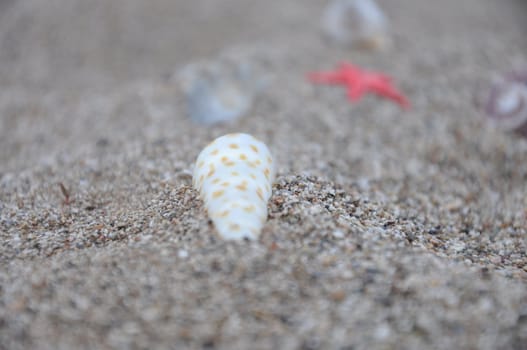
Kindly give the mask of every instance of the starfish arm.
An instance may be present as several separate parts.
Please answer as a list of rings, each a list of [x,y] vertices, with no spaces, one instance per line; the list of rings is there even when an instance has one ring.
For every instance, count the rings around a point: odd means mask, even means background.
[[[379,74],[366,74],[362,79],[364,85],[368,86],[371,91],[375,90],[382,89],[386,86],[390,86],[391,84],[391,80],[389,77]]]
[[[400,95],[396,101],[403,109],[407,110],[411,108],[411,105],[409,101],[405,96],[401,95]]]
[[[348,83],[347,88],[347,95],[349,100],[352,101],[356,101],[360,99],[364,94],[365,91],[364,90],[363,86],[359,85],[349,85]]]
[[[400,93],[395,89],[391,86],[385,86],[379,89],[375,89],[374,91],[377,95],[385,97],[392,100],[400,105],[401,107],[406,109],[410,107],[410,106],[409,102],[405,96]]]
[[[334,84],[338,84],[342,83],[343,80],[341,75],[337,72],[313,72],[308,75],[308,77],[311,82],[318,83]]]
[[[379,74],[376,74],[376,79],[384,83],[385,84],[391,84],[392,80],[392,78],[388,76],[381,73],[377,73]]]

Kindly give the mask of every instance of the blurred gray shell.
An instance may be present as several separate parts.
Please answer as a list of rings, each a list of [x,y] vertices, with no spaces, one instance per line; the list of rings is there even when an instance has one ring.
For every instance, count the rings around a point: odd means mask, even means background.
[[[369,48],[384,48],[389,44],[388,29],[388,21],[385,15],[377,4],[372,0],[332,0],[327,7],[322,18],[322,27],[326,35],[335,42],[342,45],[358,45],[365,46]]]
[[[186,97],[188,115],[197,124],[209,125],[236,120],[248,112],[252,105],[255,96],[264,85],[262,77],[258,75],[250,63],[244,62],[223,60],[219,60],[211,62],[202,62],[186,66],[179,74],[179,81]]]

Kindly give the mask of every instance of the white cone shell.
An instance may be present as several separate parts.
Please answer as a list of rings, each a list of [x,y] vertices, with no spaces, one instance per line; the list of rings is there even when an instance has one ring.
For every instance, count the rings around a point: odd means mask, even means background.
[[[256,239],[259,235],[262,228],[267,218],[267,204],[272,192],[272,185],[275,175],[274,161],[269,150],[265,144],[248,134],[237,133],[235,134],[228,134],[218,138],[201,151],[197,159],[193,175],[193,186],[198,191],[213,222],[220,236],[225,239]]]

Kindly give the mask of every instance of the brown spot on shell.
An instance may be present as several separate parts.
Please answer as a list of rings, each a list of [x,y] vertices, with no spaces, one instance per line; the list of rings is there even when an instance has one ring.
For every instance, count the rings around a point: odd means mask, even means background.
[[[229,225],[229,229],[235,231],[241,230],[240,229],[240,225],[238,224],[232,223]]]
[[[209,171],[207,175],[208,178],[212,177],[215,172],[215,168],[213,164],[210,164],[209,167]]]
[[[212,193],[212,198],[218,198],[224,194],[224,190],[219,190]]]
[[[243,210],[248,213],[253,212],[255,210],[255,206],[253,205],[249,205],[245,207],[244,206]]]
[[[236,186],[237,189],[242,191],[246,191],[247,189],[247,181],[243,181],[242,183]]]

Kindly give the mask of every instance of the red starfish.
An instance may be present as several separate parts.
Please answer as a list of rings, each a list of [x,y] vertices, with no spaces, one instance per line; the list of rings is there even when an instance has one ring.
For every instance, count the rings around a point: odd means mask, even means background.
[[[362,97],[365,93],[371,92],[384,97],[391,99],[400,105],[403,109],[408,109],[410,105],[406,97],[399,92],[392,84],[392,80],[389,76],[376,72],[364,70],[349,63],[339,63],[338,69],[330,72],[314,72],[309,74],[310,81],[317,83],[344,85],[347,87],[347,94],[350,101],[356,101]]]

